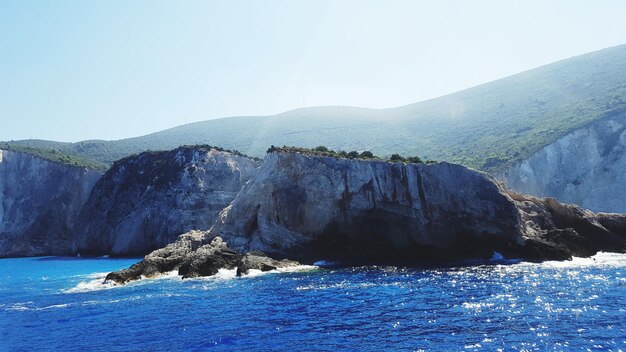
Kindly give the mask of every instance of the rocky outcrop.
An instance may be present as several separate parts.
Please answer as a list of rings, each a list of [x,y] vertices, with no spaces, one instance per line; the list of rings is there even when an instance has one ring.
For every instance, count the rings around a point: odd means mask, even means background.
[[[626,133],[626,113],[622,112],[605,118],[583,128],[577,130],[561,138],[537,152],[532,157],[517,164],[495,177],[503,180],[510,189],[526,194],[544,197],[553,197],[562,202],[571,203],[596,211],[626,213]]]
[[[265,253],[258,251],[254,251],[245,254],[237,264],[237,270],[236,275],[239,276],[248,275],[251,270],[257,270],[263,272],[271,271],[283,268],[287,268],[299,266],[300,263],[286,259],[278,260],[268,257]]]
[[[532,260],[559,259],[569,259],[573,256],[585,257],[593,255],[599,251],[626,252],[626,215],[622,214],[602,213],[594,213],[574,205],[560,203],[552,198],[538,198],[511,192],[507,192],[520,210],[520,217],[522,221],[522,235],[525,241],[525,247],[521,248],[519,254],[512,252],[519,257]]]
[[[537,260],[566,258],[583,253],[572,246],[562,245],[566,238],[586,237],[590,250],[625,250],[626,228],[622,226],[624,215],[597,215],[573,206],[566,206],[551,200],[540,200],[518,196],[514,197],[488,175],[459,165],[445,163],[431,164],[408,164],[377,161],[358,161],[278,152],[268,154],[256,175],[243,189],[230,206],[223,211],[211,232],[228,241],[232,247],[242,250],[261,250],[271,255],[308,261],[322,259],[406,260],[411,261],[433,258],[489,258],[495,250],[509,257]],[[613,219],[614,226],[608,226],[608,218]]]
[[[155,249],[163,247],[172,242],[181,234],[193,229],[209,229],[222,209],[227,206],[256,170],[258,163],[246,157],[208,147],[194,146],[159,152],[146,152],[117,161],[95,186],[80,216],[75,245],[75,251],[81,254],[144,255]]]
[[[279,268],[300,265],[296,262],[285,260],[279,261],[268,257],[260,252],[249,253],[242,255],[228,247],[226,243],[219,237],[211,236],[210,232],[192,231],[182,235],[173,243],[148,255],[140,262],[126,269],[108,274],[105,281],[122,284],[143,278],[157,277],[162,274],[176,270],[182,279],[216,275],[220,269],[237,269],[237,276],[247,275],[250,270],[270,271]]]
[[[251,182],[246,185],[230,206],[226,208],[213,228],[213,233],[222,236],[232,246],[241,250],[260,250],[272,255],[308,261],[323,258],[412,258],[431,255],[456,256],[456,252],[476,252],[490,251],[481,244],[490,243],[505,245],[518,242],[517,231],[520,222],[515,220],[519,210],[487,175],[458,165],[444,163],[429,165],[350,160],[290,153],[275,152],[267,155],[261,167]]]
[[[102,172],[82,167],[72,166],[43,159],[23,152],[0,150],[0,257],[51,255],[71,255],[73,239],[72,231],[81,209],[86,201],[94,185],[101,176]]]
[[[126,269],[107,275],[106,280],[121,283],[137,280],[143,277],[149,278],[178,269],[185,260],[186,268],[183,275],[189,275],[191,272],[191,264],[193,261],[191,254],[198,252],[199,253],[193,258],[208,257],[208,253],[215,254],[226,250],[227,255],[219,258],[226,258],[231,260],[226,261],[222,260],[220,264],[227,267],[234,264],[240,257],[228,250],[225,243],[219,238],[215,238],[207,243],[205,242],[209,234],[201,231],[191,231],[182,235],[173,243],[153,252],[148,255],[140,262]],[[216,274],[218,269],[217,267],[214,271],[209,271],[208,264],[205,264],[202,272]],[[202,265],[194,266],[195,271]]]
[[[564,205],[552,199],[541,199],[509,192],[488,175],[459,165],[445,163],[431,164],[411,164],[341,159],[296,153],[272,152],[267,155],[258,171],[221,215],[211,230],[198,236],[196,246],[206,245],[219,235],[238,253],[260,250],[275,258],[288,258],[308,263],[321,259],[409,264],[427,260],[439,259],[489,258],[497,251],[506,257],[538,261],[591,255],[598,251],[626,251],[626,215],[612,214],[596,214],[572,205]],[[167,260],[176,259],[167,268],[179,267],[189,261],[179,254],[171,256],[171,250],[182,244],[175,244],[163,253],[157,251],[143,260],[150,262],[154,256]],[[193,257],[194,245],[185,245],[184,257]],[[191,266],[198,268],[206,260],[201,258]],[[258,265],[276,266],[271,262]],[[180,241],[190,241],[184,237]]]

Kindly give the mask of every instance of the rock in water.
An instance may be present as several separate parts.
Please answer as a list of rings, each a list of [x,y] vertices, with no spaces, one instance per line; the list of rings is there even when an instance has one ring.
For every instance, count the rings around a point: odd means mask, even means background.
[[[279,268],[299,265],[299,263],[286,260],[280,261],[267,257],[262,253],[256,252],[243,255],[229,248],[222,238],[213,236],[208,232],[196,231],[191,231],[182,235],[173,243],[148,255],[140,262],[126,269],[108,274],[105,280],[121,284],[147,277],[155,277],[161,274],[177,270],[179,275],[182,275],[182,279],[216,275],[220,269],[237,269],[237,276],[245,275],[252,269],[267,271]]]
[[[226,243],[219,237],[214,237],[210,243],[202,246],[185,256],[179,267],[179,274],[185,278],[189,278],[205,276],[211,276],[217,274],[220,268],[231,269],[235,269],[241,257],[237,252],[228,248]]]
[[[126,269],[111,273],[106,277],[106,281],[113,281],[119,283],[124,283],[145,277],[150,278],[158,276],[163,273],[171,272],[178,269],[187,256],[207,243],[207,237],[211,234],[201,231],[191,231],[182,235],[174,242],[161,249],[154,251],[148,255],[140,262]],[[221,242],[219,244],[221,249]]]
[[[146,152],[117,161],[96,185],[81,214],[76,239],[76,251],[82,254],[144,255],[152,250],[163,247],[176,240],[177,236],[192,229],[207,229],[211,227],[220,211],[229,204],[256,170],[258,163],[246,157],[208,147],[192,146],[161,152]]]
[[[73,237],[72,231],[81,209],[86,201],[94,185],[102,175],[100,171],[49,161],[24,152],[0,150],[0,257],[55,255],[68,255],[72,253]]]
[[[237,276],[241,276],[249,274],[250,270],[258,270],[264,272],[275,270],[281,268],[287,268],[301,265],[298,262],[285,259],[281,260],[277,260],[269,257],[264,253],[259,251],[254,251],[245,254],[238,263],[237,268]]]

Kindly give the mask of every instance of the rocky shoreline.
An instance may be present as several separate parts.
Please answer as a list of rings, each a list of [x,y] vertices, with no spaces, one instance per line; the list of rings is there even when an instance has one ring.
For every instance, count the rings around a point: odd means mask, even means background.
[[[487,174],[458,165],[445,163],[429,164],[409,164],[370,160],[354,160],[278,151],[268,154],[258,170],[228,207],[223,210],[209,231],[192,231],[181,236],[173,243],[146,256],[144,260],[128,269],[109,274],[106,280],[121,283],[176,270],[185,278],[214,275],[221,268],[238,269],[240,275],[250,269],[265,270],[323,259],[380,263],[401,261],[407,263],[429,260],[489,259],[496,251],[506,257],[532,261],[566,260],[576,256],[590,256],[599,251],[626,252],[626,215],[594,213],[576,206],[562,204],[552,199],[542,199],[510,192]],[[281,261],[271,258],[288,258]]]

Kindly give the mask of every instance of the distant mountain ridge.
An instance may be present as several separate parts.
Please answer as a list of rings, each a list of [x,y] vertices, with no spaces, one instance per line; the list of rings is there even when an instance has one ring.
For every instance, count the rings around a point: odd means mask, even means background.
[[[230,117],[187,124],[143,136],[113,141],[96,140],[68,143],[39,140],[28,140],[5,142],[10,147],[24,147],[50,149],[106,164],[128,155],[147,150],[167,150],[186,144],[212,144],[239,151],[252,156],[262,156],[270,145],[292,145],[306,147],[324,145],[335,150],[369,150],[381,156],[397,153],[404,155],[417,155],[423,158],[450,161],[489,171],[500,171],[531,156],[542,148],[571,132],[604,118],[609,118],[626,111],[626,44],[567,59],[445,96],[401,107],[386,109],[373,109],[346,107],[323,107],[299,109],[272,116]]]

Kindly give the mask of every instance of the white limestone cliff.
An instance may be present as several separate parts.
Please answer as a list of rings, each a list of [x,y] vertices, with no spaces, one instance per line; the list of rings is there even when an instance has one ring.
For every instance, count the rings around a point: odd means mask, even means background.
[[[87,200],[91,190],[103,173],[99,171],[68,165],[43,159],[27,153],[8,150],[0,150],[0,257],[48,255],[66,255],[71,254],[73,240],[72,231],[83,205]]]
[[[569,134],[546,146],[526,160],[518,163],[496,177],[504,181],[507,187],[518,192],[543,197],[553,197],[561,202],[575,204],[594,211],[626,213],[626,112],[603,119]]]

